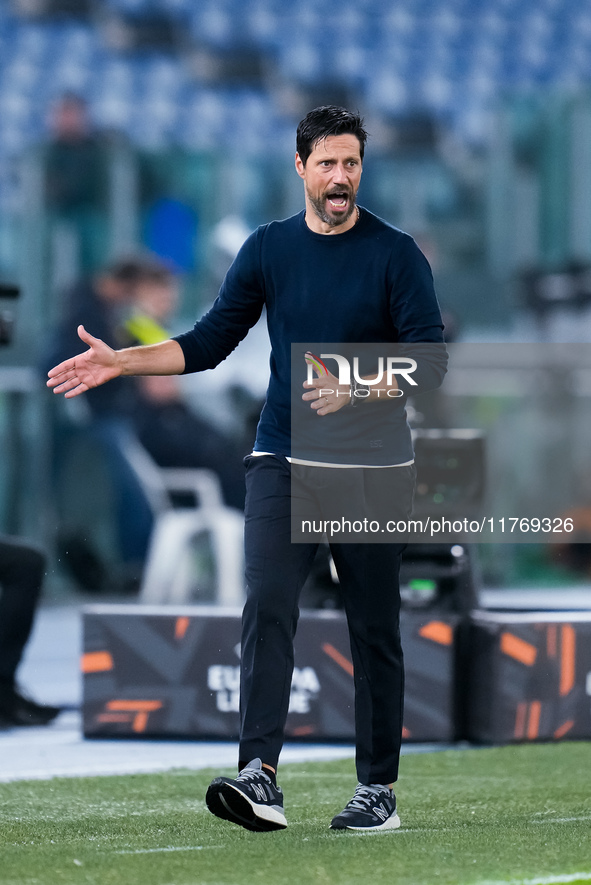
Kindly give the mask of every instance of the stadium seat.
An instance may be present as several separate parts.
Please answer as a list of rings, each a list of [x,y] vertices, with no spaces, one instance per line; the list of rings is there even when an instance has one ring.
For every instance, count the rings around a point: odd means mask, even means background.
[[[216,603],[229,606],[242,604],[244,596],[243,539],[243,514],[224,505],[219,481],[213,471],[198,469],[159,468],[144,448],[133,438],[128,438],[124,450],[124,455],[140,483],[153,510],[155,521],[140,590],[140,601],[145,604],[189,602],[191,591],[195,583],[191,555],[191,545],[197,537],[204,535],[209,538],[215,565],[216,581]],[[194,507],[174,508],[172,493],[193,497]]]
[[[495,96],[505,88],[531,88],[556,82],[572,87],[591,78],[591,13],[576,0],[488,0],[478,5],[462,0],[410,0],[402,6],[379,0],[327,0],[320,6],[311,0],[296,0],[287,7],[278,0],[255,0],[248,4],[225,0],[105,0],[105,6],[115,15],[137,17],[157,15],[188,24],[181,55],[166,54],[146,60],[143,51],[118,53],[108,48],[99,29],[86,22],[57,18],[31,21],[19,18],[6,3],[0,7],[0,104],[8,110],[8,132],[0,140],[0,161],[42,135],[45,107],[60,90],[75,88],[89,99],[100,125],[120,127],[139,145],[178,144],[195,149],[212,147],[234,149],[237,131],[225,123],[233,108],[232,97],[214,80],[210,85],[193,73],[182,57],[189,45],[234,57],[246,48],[275,65],[282,81],[308,88],[319,80],[337,82],[369,110],[390,117],[417,108],[445,116],[463,139],[482,141],[486,136],[486,119]],[[199,133],[188,118],[187,105],[200,105],[199,92],[216,84],[219,97],[212,130]],[[138,126],[139,108],[155,116],[151,135],[148,125]],[[21,102],[29,105],[16,122],[9,109]],[[138,113],[130,115],[130,93],[139,92]],[[253,138],[249,147],[257,151],[262,139]],[[283,124],[271,113],[271,129]],[[202,125],[205,130],[213,115],[209,111]],[[115,76],[113,68],[127,71]]]

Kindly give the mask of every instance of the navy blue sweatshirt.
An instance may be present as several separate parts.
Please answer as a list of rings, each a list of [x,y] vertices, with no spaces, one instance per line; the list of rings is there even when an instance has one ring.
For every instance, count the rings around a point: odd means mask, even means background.
[[[346,343],[401,344],[419,363],[413,376],[419,387],[400,386],[414,393],[439,386],[446,370],[442,320],[428,263],[412,238],[362,208],[358,222],[344,234],[319,235],[307,227],[303,213],[261,226],[245,242],[227,274],[212,308],[189,331],[176,337],[184,353],[186,374],[214,367],[227,357],[257,322],[265,305],[271,345],[270,381],[257,432],[255,450],[338,464],[388,465],[408,462],[414,456],[402,398],[385,402],[360,403],[356,409],[346,405],[334,414],[319,417],[301,397],[306,374],[304,351],[344,353]],[[384,356],[394,351],[384,348]],[[336,373],[336,363],[328,366]],[[292,366],[292,347],[296,357]]]

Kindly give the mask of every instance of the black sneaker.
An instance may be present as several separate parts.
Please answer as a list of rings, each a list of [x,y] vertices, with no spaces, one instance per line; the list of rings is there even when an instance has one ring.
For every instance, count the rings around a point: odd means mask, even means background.
[[[27,698],[12,686],[1,685],[0,690],[0,727],[27,726],[40,726],[49,724],[62,710],[58,707],[37,703]]]
[[[214,779],[207,790],[206,799],[207,807],[214,815],[237,824],[251,831],[269,831],[286,828],[287,823],[283,810],[283,792],[263,770],[261,760],[257,758],[249,763],[239,774],[236,779],[221,777]]]
[[[337,830],[380,831],[393,830],[400,827],[400,820],[396,810],[396,798],[392,790],[386,786],[380,785],[366,785],[358,784],[354,795],[343,811],[332,819],[330,828]]]

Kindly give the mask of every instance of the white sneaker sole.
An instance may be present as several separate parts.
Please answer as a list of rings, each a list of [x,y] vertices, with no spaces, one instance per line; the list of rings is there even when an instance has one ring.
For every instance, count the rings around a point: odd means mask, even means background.
[[[329,826],[330,829],[346,831],[352,831],[366,833],[371,833],[388,831],[392,831],[397,829],[402,825],[398,814],[395,814],[379,825],[364,827],[349,826],[342,828]]]
[[[209,786],[206,796],[206,804],[211,813],[222,819],[232,822],[252,831],[269,831],[287,828],[287,822],[281,808],[274,807],[255,803],[239,789],[225,779],[217,778]]]
[[[256,820],[264,821],[267,823],[274,824],[278,827],[287,827],[287,822],[284,814],[275,808],[267,805],[254,803],[251,799],[231,784],[225,786],[235,791],[242,799],[248,803],[253,813]],[[226,804],[222,793],[222,801]]]

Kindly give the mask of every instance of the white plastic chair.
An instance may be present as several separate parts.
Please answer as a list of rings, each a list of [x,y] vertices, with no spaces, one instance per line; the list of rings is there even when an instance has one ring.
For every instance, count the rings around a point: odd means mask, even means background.
[[[176,604],[190,602],[190,592],[194,582],[191,552],[193,540],[204,533],[209,536],[216,572],[216,601],[223,606],[240,606],[244,599],[244,563],[243,540],[244,520],[241,512],[224,504],[219,481],[214,472],[204,469],[160,468],[139,442],[131,438],[126,442],[125,455],[141,484],[156,516],[140,590],[140,602],[147,604]],[[190,494],[195,500],[195,506],[175,509],[172,503],[171,493]]]

